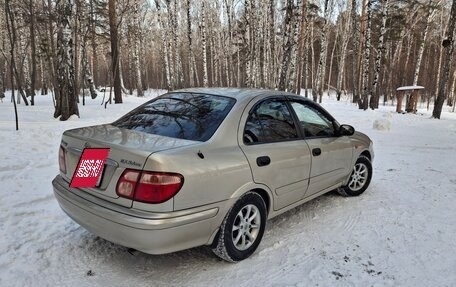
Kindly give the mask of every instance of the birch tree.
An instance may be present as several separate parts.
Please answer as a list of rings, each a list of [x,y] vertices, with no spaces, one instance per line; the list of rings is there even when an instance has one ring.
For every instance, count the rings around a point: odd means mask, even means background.
[[[316,101],[322,102],[323,91],[325,83],[326,71],[327,53],[328,43],[327,39],[328,37],[327,33],[329,24],[329,18],[333,1],[331,0],[324,0],[324,17],[323,21],[324,21],[321,31],[320,36],[320,56],[317,70],[316,79],[316,83],[314,88],[318,91],[316,94],[314,90],[313,100]]]
[[[345,76],[345,64],[348,44],[349,42],[349,36],[351,25],[350,16],[352,9],[356,9],[356,7],[352,7],[353,3],[346,2],[347,10],[346,8],[345,16],[342,20],[342,29],[340,45],[340,53],[338,65],[339,69],[338,72],[336,88],[336,96],[338,101],[340,101],[342,90],[342,86],[343,80]]]
[[[350,14],[351,27],[353,32],[352,41],[352,51],[351,55],[352,69],[351,67],[352,73],[352,88],[353,100],[352,98],[353,103],[357,103],[359,99],[358,88],[358,64],[356,52],[354,51],[358,51],[358,42],[361,35],[358,31],[358,25],[356,9],[353,8],[357,6],[357,0],[351,0],[351,7],[353,7]]]
[[[308,25],[307,12],[308,0],[302,1],[300,18],[301,18],[299,37],[300,38],[298,50],[297,55],[297,74],[296,85],[297,83],[296,89],[298,94],[302,93],[301,92],[302,82],[304,77],[305,87],[306,89],[305,94],[307,97],[307,61],[306,56],[308,53],[308,44],[307,46],[308,38]]]
[[[386,25],[388,13],[388,4],[389,6],[388,0],[381,0],[381,22],[380,33],[377,50],[377,54],[375,60],[375,66],[374,77],[372,87],[372,95],[369,102],[370,109],[374,109],[378,108],[379,100],[380,97],[378,87],[380,78],[380,74],[382,70],[382,58],[384,50],[384,46],[386,29]]]
[[[201,14],[202,12],[201,27],[202,40],[203,66],[203,85],[204,87],[208,87],[209,83],[208,82],[208,73],[207,52],[207,39],[206,22],[205,1],[203,0],[202,3]]]
[[[163,50],[164,67],[166,76],[166,86],[168,90],[172,90],[173,88],[173,84],[174,84],[171,79],[170,61],[169,56],[169,49],[167,33],[167,27],[168,27],[165,23],[164,17],[162,11],[161,6],[158,0],[155,0],[155,4],[158,12],[157,18],[160,29],[160,33]]]
[[[135,73],[134,72],[135,85],[137,92],[137,97],[144,97],[144,92],[143,90],[142,79],[140,61],[139,57],[140,51],[139,52],[140,46],[141,31],[140,12],[140,0],[135,0],[133,5],[134,9],[133,14],[133,23],[132,27],[133,31],[133,58]]]
[[[17,26],[15,18],[15,11],[13,11],[12,4],[10,0],[5,0],[5,16],[7,31],[10,47],[10,66],[11,82],[12,86],[16,85],[20,95],[23,100],[25,105],[28,106],[28,101],[25,93],[22,86],[21,75],[18,69],[16,61],[17,57],[16,48],[18,40],[17,30]],[[15,104],[16,102],[14,95],[14,88],[13,90],[12,99]],[[20,98],[18,97],[17,103],[20,103]]]
[[[111,56],[111,68],[113,81],[114,93],[114,100],[116,104],[122,103],[122,95],[121,84],[120,71],[119,50],[118,27],[117,13],[116,8],[116,0],[108,0],[108,8],[109,20],[110,34]]]
[[[73,47],[71,23],[73,6],[72,0],[59,0],[56,4],[58,32],[57,37],[57,78],[58,86],[56,87],[59,91],[59,97],[57,101],[54,117],[60,117],[61,122],[67,120],[71,115],[75,115],[79,116],[79,112],[77,102],[77,94],[74,88],[74,67],[72,45]]]
[[[193,42],[192,35],[191,14],[190,12],[191,4],[190,0],[187,0],[186,12],[187,20],[187,35],[188,45],[189,57],[188,61],[189,71],[189,85],[192,86],[198,86],[199,80],[198,82],[198,77],[196,71],[196,65],[192,42]]]
[[[363,80],[362,79],[363,89],[362,96],[358,104],[360,109],[366,110],[368,108],[369,98],[371,95],[369,80],[370,67],[371,47],[371,26],[372,8],[372,4],[373,0],[368,0],[366,4],[366,30],[364,42],[364,55],[362,64],[362,68]]]
[[[439,82],[438,94],[434,102],[434,107],[432,115],[433,118],[440,119],[444,102],[446,97],[446,86],[449,79],[450,69],[450,65],[453,57],[454,47],[454,34],[456,23],[456,0],[453,0],[451,8],[450,16],[448,24],[447,36],[442,45],[445,50],[442,70],[441,74],[441,78]]]
[[[426,43],[428,38],[429,28],[433,20],[435,14],[434,13],[436,8],[435,4],[438,4],[433,2],[433,0],[430,0],[428,4],[426,21],[422,39],[419,45],[418,53],[414,71],[413,81],[413,85],[417,87],[419,78],[422,60]],[[410,97],[409,101],[407,101],[406,106],[406,112],[411,112],[415,113],[417,106],[417,95],[414,91]]]
[[[81,26],[82,35],[81,44],[81,52],[82,70],[83,78],[89,89],[90,95],[92,99],[96,99],[97,95],[93,79],[91,70],[89,65],[88,54],[88,48],[87,50],[88,42],[88,36],[91,32],[90,19],[87,3],[86,4],[83,0],[80,4],[80,11],[82,23]],[[84,96],[83,99],[83,104],[85,104],[84,101]]]
[[[284,26],[283,31],[284,31],[283,38],[284,38],[283,45],[283,52],[281,64],[280,68],[280,72],[278,88],[280,90],[286,90],[287,78],[286,80],[289,65],[291,60],[294,36],[293,38],[293,0],[287,0],[285,8],[286,10],[284,22]]]

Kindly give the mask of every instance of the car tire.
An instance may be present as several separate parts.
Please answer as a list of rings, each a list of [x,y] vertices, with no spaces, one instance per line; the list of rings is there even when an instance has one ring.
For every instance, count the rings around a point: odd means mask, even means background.
[[[228,212],[222,223],[218,234],[213,245],[212,250],[216,255],[225,260],[231,262],[237,262],[246,259],[254,253],[260,243],[264,233],[266,223],[267,215],[266,205],[263,199],[258,193],[252,192],[247,192],[238,200]]]
[[[370,183],[372,176],[372,166],[371,162],[368,157],[361,155],[357,160],[354,166],[347,185],[340,187],[338,190],[339,193],[344,196],[358,196],[362,194],[368,187]]]

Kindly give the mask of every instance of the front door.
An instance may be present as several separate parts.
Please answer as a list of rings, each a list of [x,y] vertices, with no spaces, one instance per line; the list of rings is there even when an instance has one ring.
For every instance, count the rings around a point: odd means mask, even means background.
[[[296,101],[291,100],[290,104],[296,115],[299,121],[307,143],[312,155],[312,165],[310,175],[310,181],[306,197],[310,196],[333,187],[346,179],[351,170],[351,165],[353,153],[353,149],[350,140],[347,136],[338,136],[336,130],[337,125],[333,119],[321,108],[308,102],[296,100]]]
[[[308,187],[311,161],[311,156],[309,148],[305,140],[302,139],[298,130],[294,123],[289,107],[283,97],[279,99],[272,98],[263,100],[252,107],[248,115],[244,129],[243,140],[240,145],[249,162],[255,182],[268,186],[274,194],[274,201],[273,206],[274,210],[278,210],[295,202],[303,198]]]

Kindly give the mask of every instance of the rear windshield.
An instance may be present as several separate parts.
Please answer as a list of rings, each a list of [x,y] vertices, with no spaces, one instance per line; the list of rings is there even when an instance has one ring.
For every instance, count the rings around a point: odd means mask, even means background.
[[[207,141],[215,132],[235,103],[235,99],[226,97],[202,94],[182,93],[171,93],[150,101],[135,109],[118,120],[113,123],[117,127],[175,138],[198,141]]]

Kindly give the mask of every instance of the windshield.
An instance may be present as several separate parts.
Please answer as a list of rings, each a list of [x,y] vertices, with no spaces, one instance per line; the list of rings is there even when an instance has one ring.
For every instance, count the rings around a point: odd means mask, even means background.
[[[235,99],[227,97],[202,94],[184,93],[171,93],[152,100],[135,109],[118,120],[112,125],[122,128],[175,138],[199,141],[207,141],[215,132],[235,103]]]

